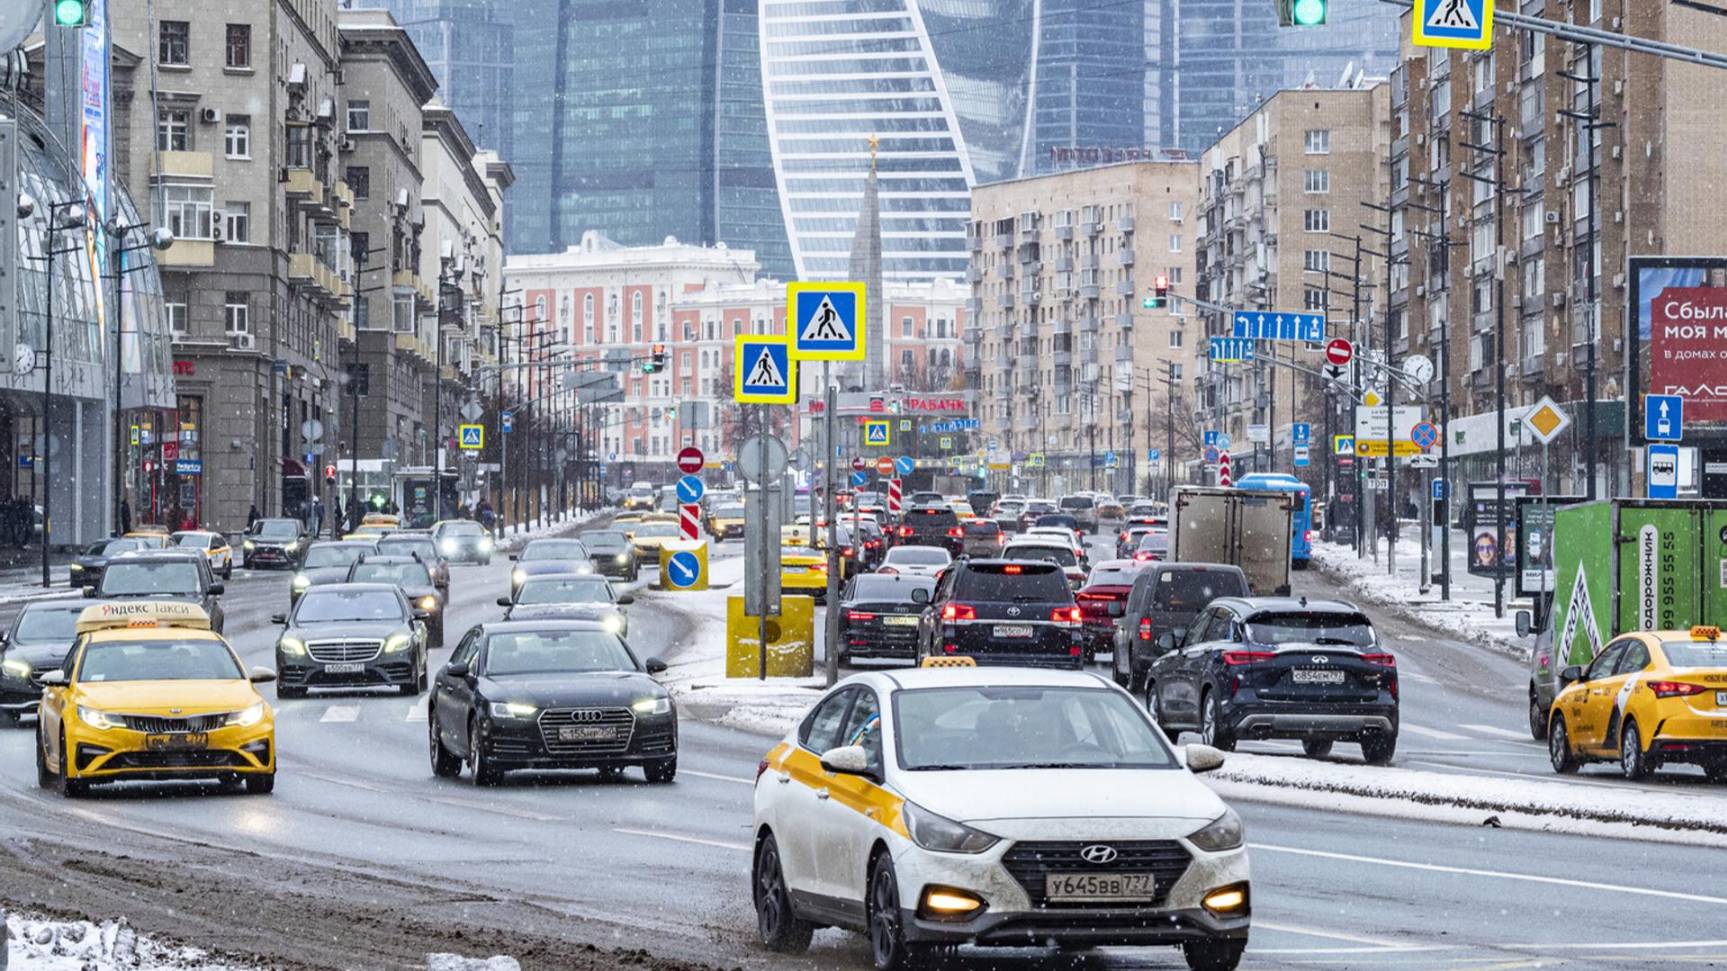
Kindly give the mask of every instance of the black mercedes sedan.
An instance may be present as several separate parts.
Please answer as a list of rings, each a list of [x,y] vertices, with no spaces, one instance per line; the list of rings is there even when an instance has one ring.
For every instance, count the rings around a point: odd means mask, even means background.
[[[858,576],[850,580],[844,589],[840,606],[840,665],[849,665],[854,658],[897,659],[915,663],[920,615],[935,586],[934,578],[903,574],[883,574],[872,573]],[[923,590],[923,601],[914,600],[913,592]]]
[[[363,582],[389,583],[398,587],[414,607],[428,615],[426,621],[429,647],[439,648],[444,645],[445,597],[436,585],[429,568],[416,557],[367,554],[350,567],[346,580],[350,583]]]
[[[372,540],[315,541],[305,552],[303,561],[290,584],[290,606],[296,603],[307,590],[318,585],[346,582],[351,567],[364,556],[375,551],[376,547]]]
[[[579,539],[539,539],[528,542],[519,553],[511,554],[509,559],[515,563],[511,573],[511,594],[528,578],[537,575],[594,573],[591,553]]]
[[[467,766],[475,786],[496,786],[510,770],[597,768],[604,780],[617,780],[628,765],[640,766],[651,783],[671,783],[677,770],[678,729],[676,708],[667,691],[651,677],[666,670],[659,658],[638,659],[622,639],[595,621],[497,621],[470,628],[432,684],[428,705],[429,751],[433,774],[453,779]]]
[[[289,614],[275,614],[271,622],[284,625],[275,645],[278,699],[304,697],[310,688],[396,687],[403,695],[415,695],[425,688],[428,676],[426,612],[413,607],[397,585],[384,583],[342,583],[313,587],[305,593]]]
[[[514,596],[498,598],[497,604],[507,608],[503,620],[556,619],[593,620],[622,637],[628,637],[628,618],[622,607],[635,603],[633,595],[617,593],[608,579],[592,574],[556,574],[530,577],[518,587]]]
[[[102,572],[113,557],[121,553],[138,550],[160,548],[161,544],[147,538],[135,537],[117,537],[97,541],[88,546],[74,559],[69,568],[71,586],[75,588],[88,588],[96,586],[100,579]]]
[[[15,726],[22,716],[34,714],[41,695],[40,677],[46,672],[60,668],[76,639],[76,622],[81,611],[101,601],[73,599],[41,601],[26,604],[14,618],[10,626],[0,632],[0,727]]]

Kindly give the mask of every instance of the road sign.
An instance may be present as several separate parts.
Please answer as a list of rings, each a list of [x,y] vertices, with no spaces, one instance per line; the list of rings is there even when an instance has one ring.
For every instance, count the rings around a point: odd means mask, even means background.
[[[1683,428],[1684,398],[1678,395],[1652,395],[1645,395],[1644,417],[1645,421],[1644,439],[1649,442],[1667,441],[1676,442],[1682,440]]]
[[[676,464],[679,470],[687,475],[693,475],[701,471],[705,463],[705,455],[700,449],[693,446],[687,446],[680,450],[676,458]]]
[[[907,432],[912,431],[913,427],[913,422],[909,419],[901,419],[899,422],[899,430]]]
[[[1292,444],[1305,446],[1311,444],[1311,423],[1297,422],[1291,424],[1291,440]]]
[[[1310,465],[1310,447],[1306,445],[1295,445],[1293,448],[1293,465],[1296,467],[1306,467]]]
[[[324,428],[322,422],[317,419],[309,419],[302,422],[301,428],[302,436],[307,442],[316,442],[322,439]]]
[[[500,432],[504,434],[508,434],[513,432],[513,411],[503,411],[500,415]]]
[[[864,422],[864,446],[869,447],[883,448],[891,446],[891,420],[885,419],[871,419]]]
[[[1219,431],[1215,443],[1220,450],[1228,450],[1233,443],[1232,437],[1226,432]]]
[[[783,441],[772,435],[766,437],[766,454],[764,463],[762,435],[749,436],[739,447],[737,464],[740,472],[748,482],[757,483],[764,479],[775,480],[784,474],[789,460],[788,451]]]
[[[1156,448],[1151,448],[1147,450],[1147,458],[1148,462],[1155,463],[1159,461],[1161,456],[1161,450]]]
[[[202,468],[201,459],[180,459],[175,462],[174,470],[177,475],[186,476],[201,476]]]
[[[868,468],[868,464],[862,456],[854,456],[850,465],[854,471],[863,471]]]
[[[1209,447],[1217,445],[1220,432],[1212,429],[1203,430],[1202,437],[1202,444]]]
[[[895,463],[890,457],[883,456],[877,459],[875,467],[878,474],[884,476],[890,476],[894,474],[895,468]]]
[[[1216,464],[1221,456],[1220,450],[1215,445],[1209,445],[1204,447],[1203,456],[1203,461],[1207,464]]]
[[[1418,46],[1487,50],[1491,47],[1494,6],[1494,0],[1416,0],[1412,21],[1413,43]]]
[[[1388,449],[1386,439],[1364,439],[1355,437],[1355,455],[1368,458],[1385,458],[1392,449]],[[1395,444],[1395,455],[1400,458],[1418,456],[1422,451],[1414,442],[1407,440],[1397,440]]]
[[[943,451],[950,451],[953,446],[953,439],[949,436],[941,436],[939,439],[939,448]]]
[[[1214,363],[1244,362],[1255,360],[1256,350],[1254,339],[1238,336],[1226,337],[1209,337],[1208,357]]]
[[[916,462],[911,456],[902,455],[895,459],[894,466],[894,470],[897,476],[910,476],[916,467]]]
[[[700,503],[705,493],[705,485],[702,479],[692,474],[686,474],[677,481],[676,492],[679,503],[687,505]]]
[[[458,426],[459,444],[462,450],[478,450],[484,448],[484,426],[479,424],[463,424]]]
[[[1678,496],[1679,462],[1679,449],[1677,445],[1667,444],[1652,444],[1647,447],[1648,461],[1647,479],[1648,499],[1674,499]]]
[[[862,470],[858,470],[851,473],[850,481],[854,487],[860,487],[866,484],[868,480],[868,473]]]
[[[1431,485],[1431,498],[1436,501],[1442,501],[1446,499],[1448,495],[1448,485],[1446,480],[1442,478],[1435,478]]]
[[[796,362],[791,356],[791,346],[784,336],[762,335],[740,335],[734,341],[734,399],[741,403],[768,404],[794,404],[797,396]]]
[[[1439,428],[1431,421],[1420,421],[1412,428],[1411,439],[1417,446],[1423,449],[1431,448],[1437,442],[1439,435]]]
[[[1114,451],[1107,451],[1104,457],[1104,466],[1111,469],[1118,467],[1118,457]]]
[[[1241,311],[1234,314],[1232,336],[1260,340],[1296,340],[1319,344],[1325,339],[1326,319],[1325,314],[1296,312],[1264,311]]]
[[[1437,468],[1439,459],[1436,454],[1429,452],[1425,452],[1410,456],[1406,466],[1411,469],[1428,469]]]
[[[1415,426],[1423,420],[1420,407],[1415,405],[1398,405],[1388,419],[1386,406],[1363,406],[1355,407],[1354,435],[1358,443],[1365,441],[1386,441],[1389,432],[1395,435],[1399,441],[1409,441],[1408,437]]]
[[[701,507],[697,501],[680,503],[680,534],[682,539],[692,541],[698,539]],[[681,482],[678,490],[680,498],[685,494]]]
[[[1269,426],[1260,422],[1259,424],[1251,424],[1247,426],[1247,441],[1250,443],[1269,443],[1270,439],[1269,430]]]
[[[1355,451],[1355,436],[1347,434],[1333,435],[1333,455],[1353,455]]]
[[[484,410],[477,402],[469,401],[462,406],[459,413],[464,420],[468,422],[477,422],[484,416]]]
[[[903,482],[900,478],[895,477],[888,481],[888,491],[887,495],[888,513],[893,516],[897,516],[902,512]]]
[[[865,317],[865,285],[860,282],[842,282],[804,283],[787,283],[787,306],[792,318],[788,329],[794,338],[793,354],[797,359],[807,361],[860,361],[865,359],[864,321]]]
[[[1218,461],[1218,485],[1225,487],[1232,486],[1232,481],[1230,457],[1229,452],[1221,452]]]
[[[682,589],[697,585],[701,575],[701,562],[696,552],[688,550],[681,550],[672,554],[668,561],[667,575],[664,579],[673,587]]]
[[[1354,355],[1354,346],[1347,338],[1332,338],[1326,345],[1325,352],[1327,364],[1340,368],[1349,364]]]
[[[1542,444],[1548,444],[1570,424],[1570,417],[1549,397],[1543,396],[1523,418],[1523,426]]]

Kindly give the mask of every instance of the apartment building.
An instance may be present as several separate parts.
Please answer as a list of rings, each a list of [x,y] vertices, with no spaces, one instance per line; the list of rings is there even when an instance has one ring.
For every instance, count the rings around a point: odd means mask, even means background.
[[[979,392],[983,445],[994,467],[1009,466],[1008,488],[1070,489],[1093,486],[1133,492],[1146,474],[1145,448],[1163,446],[1171,411],[1164,379],[1189,387],[1202,333],[1184,300],[1154,310],[1143,307],[1159,276],[1166,278],[1174,294],[1189,292],[1195,278],[1198,165],[1188,160],[1119,164],[979,186],[973,194],[968,279],[972,293],[965,336],[967,384]]]

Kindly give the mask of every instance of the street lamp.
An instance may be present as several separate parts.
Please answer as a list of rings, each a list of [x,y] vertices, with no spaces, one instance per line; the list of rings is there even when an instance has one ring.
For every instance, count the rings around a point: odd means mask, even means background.
[[[126,273],[145,269],[152,264],[143,262],[129,269],[122,266],[124,254],[144,250],[165,251],[174,244],[174,233],[166,227],[157,227],[148,233],[144,242],[124,246],[120,245],[128,234],[150,227],[148,222],[123,224],[117,214],[106,227],[111,240],[110,261],[114,288],[113,293],[114,316],[113,423],[114,456],[111,472],[113,479],[113,513],[115,534],[119,535],[125,524],[123,512],[125,500],[125,438],[121,416],[123,409],[123,278]]]
[[[45,589],[51,586],[49,554],[52,519],[52,434],[50,423],[54,409],[52,380],[54,337],[54,256],[79,252],[82,247],[74,246],[59,251],[53,247],[57,232],[85,227],[87,215],[84,202],[80,199],[49,204],[45,250],[46,272],[45,328],[42,399],[43,525],[41,556],[41,584]]]

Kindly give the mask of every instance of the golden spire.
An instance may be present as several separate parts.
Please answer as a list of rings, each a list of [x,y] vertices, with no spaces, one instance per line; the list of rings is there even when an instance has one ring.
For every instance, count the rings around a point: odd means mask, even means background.
[[[877,134],[872,133],[869,137],[868,142],[870,151],[871,167],[872,172],[876,170],[876,162],[877,152],[880,140]]]

